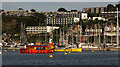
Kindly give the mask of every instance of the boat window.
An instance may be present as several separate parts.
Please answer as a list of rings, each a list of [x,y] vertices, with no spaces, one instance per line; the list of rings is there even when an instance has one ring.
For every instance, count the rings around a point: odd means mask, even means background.
[[[24,51],[26,50],[21,50]]]
[[[27,47],[27,49],[34,49],[34,47]]]
[[[36,50],[45,50],[45,47],[37,47]]]

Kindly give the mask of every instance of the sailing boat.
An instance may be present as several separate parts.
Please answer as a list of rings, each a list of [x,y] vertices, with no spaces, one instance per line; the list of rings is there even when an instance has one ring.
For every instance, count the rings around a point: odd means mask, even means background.
[[[64,37],[63,37],[63,44],[66,44],[65,46],[67,46],[64,49],[60,49],[58,48],[58,49],[55,49],[55,51],[57,51],[57,52],[82,52],[82,48],[77,48],[77,47],[74,47],[74,38],[73,38],[73,26],[72,26],[72,31],[71,34],[72,34],[72,45],[67,45],[68,43],[64,43]],[[66,41],[68,41],[68,33],[66,33]],[[63,31],[63,36],[64,36],[64,31]],[[78,33],[78,30],[77,33]],[[74,25],[74,24],[73,24]],[[78,28],[77,28],[78,29]],[[69,32],[69,31],[68,31]],[[61,38],[61,37],[60,37]]]

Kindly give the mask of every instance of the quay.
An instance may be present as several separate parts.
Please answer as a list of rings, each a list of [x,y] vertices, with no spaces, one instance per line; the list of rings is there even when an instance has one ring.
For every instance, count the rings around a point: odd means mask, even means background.
[[[120,48],[103,48],[105,49],[101,48],[103,49],[95,48],[83,48],[81,49],[79,50],[81,51],[76,50],[78,51],[74,50],[73,49],[73,52],[77,52],[86,51],[120,51]],[[9,50],[19,50],[21,48],[17,47],[18,48],[12,47],[3,47],[2,50],[6,49]],[[65,49],[67,50],[63,49],[55,49],[56,52],[65,52],[63,51],[69,52],[70,50],[71,49]],[[79,48],[78,47],[78,49],[79,49]],[[71,52],[72,52],[72,51],[71,51]]]
[[[86,51],[120,51],[120,48],[101,48],[103,49],[95,48],[84,48],[81,50]]]
[[[6,49],[9,50],[19,50],[21,48],[17,47],[18,48],[12,47],[3,47],[2,50]]]

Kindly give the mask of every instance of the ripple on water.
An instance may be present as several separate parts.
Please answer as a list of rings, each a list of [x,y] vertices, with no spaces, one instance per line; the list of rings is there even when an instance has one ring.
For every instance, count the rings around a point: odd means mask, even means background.
[[[2,61],[3,65],[24,65],[22,64],[27,65],[47,65],[45,64],[50,65],[114,65],[116,64],[117,66],[118,62],[117,63],[118,59],[118,52],[112,51],[98,51],[100,52],[96,51],[94,52],[88,51],[84,51],[80,53],[76,52],[69,53],[66,55],[65,56],[63,52],[56,52],[51,55],[55,56],[51,58],[47,57],[51,54],[22,54],[18,51],[20,50],[16,50],[15,52],[8,50],[8,52],[4,53],[6,52],[3,52],[2,57],[3,60]]]

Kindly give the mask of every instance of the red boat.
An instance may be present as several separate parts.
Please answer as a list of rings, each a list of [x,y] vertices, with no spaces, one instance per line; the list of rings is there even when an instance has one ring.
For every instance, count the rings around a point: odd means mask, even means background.
[[[54,53],[54,47],[51,43],[50,45],[38,45],[26,46],[26,48],[21,48],[20,51],[22,53],[30,53],[28,54],[35,53]]]

